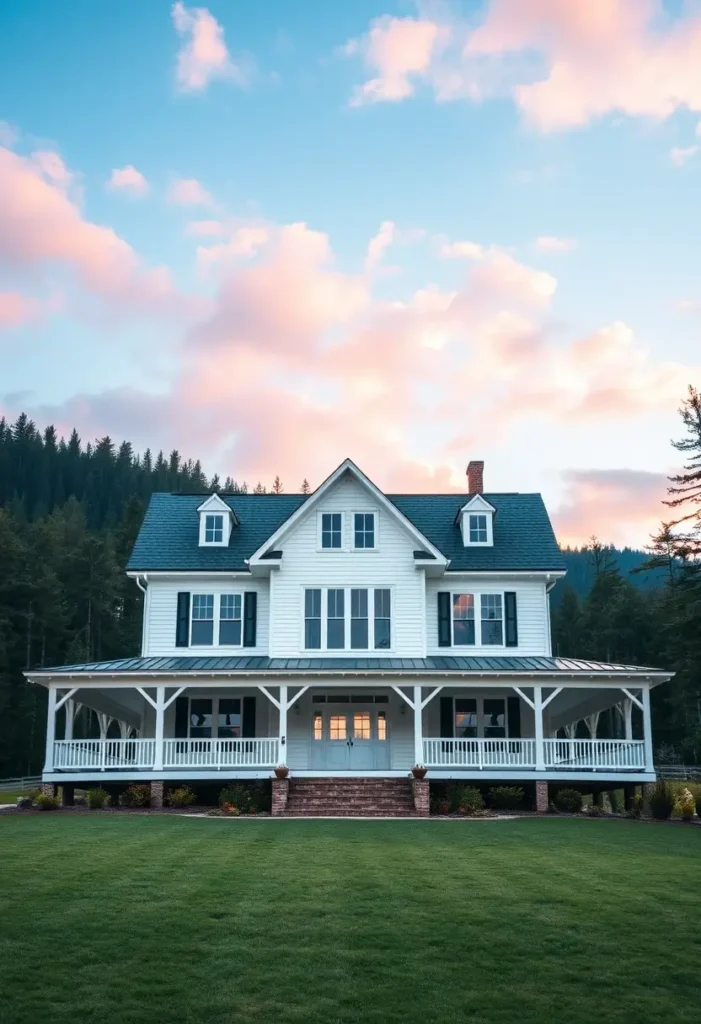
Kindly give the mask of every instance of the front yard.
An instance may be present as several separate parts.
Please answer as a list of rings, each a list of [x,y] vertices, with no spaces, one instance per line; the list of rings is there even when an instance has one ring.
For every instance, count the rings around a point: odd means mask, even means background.
[[[0,1001],[3,1024],[127,1024],[341,1022],[528,1024],[696,1022],[701,982],[701,892],[698,882],[701,830],[622,821],[559,819],[421,822],[203,820],[163,816],[0,815]]]

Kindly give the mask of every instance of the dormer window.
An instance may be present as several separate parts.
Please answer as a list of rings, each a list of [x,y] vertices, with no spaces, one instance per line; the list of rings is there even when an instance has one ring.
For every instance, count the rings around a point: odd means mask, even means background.
[[[238,524],[238,519],[234,511],[219,495],[215,493],[205,500],[197,510],[199,517],[199,547],[226,547],[229,543],[232,528]]]
[[[455,525],[460,525],[464,547],[493,547],[493,522],[496,509],[480,494],[476,494],[459,510]]]
[[[469,540],[471,544],[486,544],[488,540],[487,527],[487,516],[484,514],[469,514]]]
[[[223,539],[224,517],[222,514],[207,514],[205,517],[205,544],[221,544]]]

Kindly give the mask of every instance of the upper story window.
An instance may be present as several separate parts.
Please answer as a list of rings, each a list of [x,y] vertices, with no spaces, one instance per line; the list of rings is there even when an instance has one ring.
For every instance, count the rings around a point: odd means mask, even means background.
[[[242,593],[228,593],[218,595],[217,600],[213,594],[192,594],[190,642],[191,646],[213,646],[216,642],[219,646],[234,647],[242,647]]]
[[[391,590],[387,588],[309,588],[304,591],[304,650],[390,650],[392,645],[391,608]]]
[[[470,543],[479,544],[486,544],[488,539],[487,526],[487,518],[486,514],[469,514],[469,535]]]
[[[226,547],[229,543],[232,529],[240,523],[233,509],[229,507],[219,494],[215,493],[205,500],[197,509],[199,520],[199,547]]]
[[[337,513],[321,513],[320,520],[320,547],[325,550],[340,550],[342,547],[343,523],[343,514],[339,512]]]
[[[495,507],[480,494],[476,494],[470,500],[459,512],[459,516],[463,542],[464,547],[477,546],[492,547],[494,543],[493,532],[494,519],[496,511]]]
[[[475,599],[473,594],[454,594],[452,599],[453,611],[453,645],[475,645]]]
[[[483,594],[481,598],[481,639],[482,645],[502,646],[504,642],[503,637],[503,611],[501,594]]]
[[[374,512],[356,512],[354,515],[354,549],[376,549],[376,518]]]
[[[501,594],[483,594],[479,596],[480,617],[478,621],[475,615],[476,595],[467,593],[453,593],[452,598],[452,642],[454,646],[503,646],[503,606]]]
[[[205,544],[219,544],[223,541],[224,523],[224,518],[222,514],[206,514],[205,519]]]

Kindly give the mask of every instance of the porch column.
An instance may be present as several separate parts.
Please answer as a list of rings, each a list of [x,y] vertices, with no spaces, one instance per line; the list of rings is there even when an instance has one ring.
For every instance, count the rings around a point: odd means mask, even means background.
[[[53,769],[54,744],[55,738],[56,714],[57,692],[56,687],[49,687],[48,693],[46,740],[44,771],[50,773]]]
[[[279,701],[279,744],[278,759],[280,764],[287,764],[286,751],[286,743],[288,704],[287,692],[288,688],[286,684],[280,684]]]
[[[422,689],[421,685],[414,685],[413,690],[414,718],[414,763],[417,765],[422,765],[424,761],[423,748],[422,719]]]
[[[645,766],[648,771],[652,771],[654,767],[651,718],[650,690],[650,686],[643,686],[642,691],[643,713],[643,732],[645,756]]]
[[[156,688],[156,698],[155,747],[154,771],[163,771],[163,750],[164,728],[165,698],[165,693],[166,689],[165,685],[158,685]]]
[[[70,697],[66,702],[65,707],[65,720],[64,739],[68,741],[73,739],[73,732],[75,712],[75,701]]]
[[[633,703],[630,698],[625,698],[622,703],[623,707],[625,727],[625,731],[624,735],[626,740],[632,740],[633,737],[632,732],[632,717]]]
[[[535,749],[536,771],[545,771],[543,732],[542,687],[539,685],[534,685],[533,690],[534,704],[535,738]]]

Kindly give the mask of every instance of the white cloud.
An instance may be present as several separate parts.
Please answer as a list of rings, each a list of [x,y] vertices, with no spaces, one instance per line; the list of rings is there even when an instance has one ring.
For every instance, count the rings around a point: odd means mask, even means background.
[[[191,178],[189,179],[180,179],[174,182],[168,190],[166,197],[168,201],[173,204],[186,206],[191,205],[200,205],[209,206],[213,204],[213,200],[211,195],[197,179]]]
[[[171,16],[176,30],[183,42],[177,56],[176,83],[181,91],[197,92],[205,90],[213,79],[222,79],[231,81],[244,86],[250,77],[251,61],[243,57],[233,60],[225,43],[223,28],[206,8],[188,8],[179,0],[171,7]]]
[[[675,167],[681,167],[691,159],[698,152],[701,146],[697,145],[693,145],[688,147],[675,147],[670,150],[670,158]]]
[[[132,165],[127,165],[122,168],[116,168],[112,170],[111,175],[106,187],[111,191],[122,191],[130,194],[134,196],[143,196],[147,194],[149,190],[149,185],[145,177]]]
[[[578,244],[576,239],[563,237],[551,236],[540,236],[536,239],[535,246],[539,251],[546,252],[562,252],[569,251],[577,247]]]

